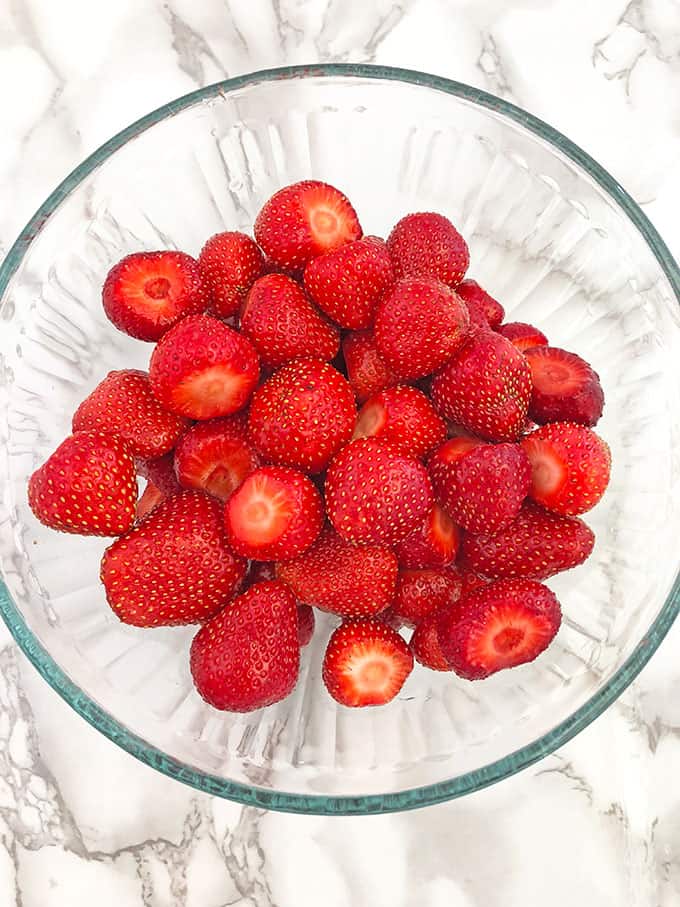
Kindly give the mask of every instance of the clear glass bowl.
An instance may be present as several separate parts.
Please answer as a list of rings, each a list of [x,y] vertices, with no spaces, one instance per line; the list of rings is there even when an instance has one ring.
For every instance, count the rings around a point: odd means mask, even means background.
[[[2,614],[19,644],[45,678],[82,716],[124,749],[156,768],[197,788],[249,804],[301,812],[368,813],[416,807],[456,797],[504,778],[562,745],[610,705],[655,651],[678,611],[680,551],[680,335],[678,270],[663,242],[635,203],[601,167],[555,130],[514,106],[471,87],[416,73],[375,67],[330,65],[259,73],[211,86],[169,104],[120,133],[76,169],[41,207],[12,248],[0,271],[0,405]],[[323,178],[347,191],[367,232],[383,234],[407,211],[434,210],[448,214],[471,242],[472,274],[504,303],[509,318],[538,323],[555,344],[576,350],[592,362],[602,378],[608,402],[599,430],[613,448],[613,478],[606,498],[587,518],[597,534],[596,552],[586,565],[550,582],[563,604],[566,620],[552,648],[534,663],[476,684],[417,668],[399,698],[385,708],[357,711],[335,706],[320,683],[320,663],[329,626],[323,626],[304,656],[299,684],[289,700],[254,714],[236,715],[213,712],[192,689],[186,655],[193,628],[140,631],[119,624],[106,605],[98,579],[99,558],[107,542],[50,533],[33,519],[26,504],[26,478],[69,431],[72,410],[110,368],[147,366],[150,347],[119,334],[104,318],[99,288],[111,264],[133,250],[178,247],[196,255],[206,237],[223,228],[249,230],[263,201],[280,186],[307,177]]]

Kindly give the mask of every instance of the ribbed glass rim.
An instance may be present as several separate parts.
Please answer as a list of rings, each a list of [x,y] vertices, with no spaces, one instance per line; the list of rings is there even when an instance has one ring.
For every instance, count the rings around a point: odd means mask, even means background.
[[[540,760],[570,740],[611,705],[647,663],[664,638],[680,609],[680,573],[658,616],[626,662],[618,669],[609,682],[566,720],[530,744],[488,765],[444,782],[393,793],[352,797],[307,795],[282,792],[241,784],[204,772],[171,757],[129,731],[74,684],[31,632],[4,584],[0,580],[0,613],[19,646],[41,675],[76,712],[117,745],[146,764],[201,791],[250,806],[296,813],[331,815],[361,815],[407,810],[444,802],[491,785]],[[292,66],[263,70],[221,81],[177,98],[131,124],[100,147],[71,172],[38,209],[14,243],[0,268],[0,304],[10,281],[31,244],[58,206],[77,186],[116,151],[149,128],[198,102],[262,82],[330,77],[367,79],[400,82],[450,94],[508,118],[555,147],[559,152],[582,168],[617,204],[642,235],[680,302],[680,270],[666,245],[636,202],[602,166],[557,130],[535,116],[506,101],[469,85],[421,72],[386,66],[330,63]]]

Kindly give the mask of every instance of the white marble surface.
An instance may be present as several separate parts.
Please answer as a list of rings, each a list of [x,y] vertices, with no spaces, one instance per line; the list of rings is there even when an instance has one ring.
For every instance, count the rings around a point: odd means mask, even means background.
[[[0,904],[10,907],[312,907],[535,907],[676,907],[680,902],[680,702],[679,625],[639,679],[609,712],[557,754],[500,785],[463,800],[409,814],[366,818],[329,819],[264,813],[200,795],[143,767],[84,724],[43,682],[16,649],[4,627],[0,631]],[[0,113],[4,127],[0,150],[0,252],[6,249],[30,214],[65,173],[119,128],[176,95],[227,76],[286,63],[324,60],[376,62],[426,70],[484,87],[518,103],[557,126],[594,155],[641,201],[676,255],[680,255],[680,230],[676,214],[680,191],[680,6],[678,0],[261,0],[58,0],[0,0]]]

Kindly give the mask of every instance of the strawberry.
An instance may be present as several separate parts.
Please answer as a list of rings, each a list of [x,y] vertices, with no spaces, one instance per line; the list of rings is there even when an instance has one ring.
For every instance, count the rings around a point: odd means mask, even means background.
[[[415,570],[399,570],[394,599],[392,605],[393,612],[406,626],[415,627],[429,614],[440,607],[456,602],[461,595],[462,582],[456,571],[430,568]]]
[[[174,463],[174,451],[160,457],[148,459],[136,459],[135,464],[138,474],[157,487],[164,497],[169,497],[180,492],[182,488],[177,479]]]
[[[465,240],[446,217],[435,213],[414,213],[406,216],[397,223],[388,237],[387,244],[397,277],[430,277],[435,278],[454,288],[460,283],[469,265],[469,252]]]
[[[305,604],[297,604],[298,618],[298,641],[301,648],[309,644],[313,636],[315,625],[315,620],[313,608]]]
[[[376,307],[381,297],[394,283],[394,273],[390,257],[384,241],[376,237],[365,237],[319,257],[308,263],[304,273],[305,288],[314,301],[325,314],[343,328],[354,330],[368,328],[372,325]]]
[[[342,343],[342,348],[349,381],[360,404],[381,391],[397,384],[399,380],[396,376],[381,358],[376,346],[373,331],[368,330],[345,334]]]
[[[181,438],[175,450],[175,468],[178,479],[183,488],[205,491],[225,502],[246,477],[260,465],[260,459],[247,440],[247,419],[245,413],[237,413],[230,416],[195,423]]]
[[[588,511],[600,501],[610,480],[611,455],[608,445],[591,429],[582,425],[566,423],[553,423],[542,427],[526,436],[521,445],[530,462],[532,475],[529,493],[534,500],[553,512],[566,515],[576,515]]]
[[[289,559],[297,556],[309,547],[320,533],[323,521],[323,504],[318,491],[309,478],[296,470],[283,467],[266,466],[253,471],[228,500],[225,509],[225,523],[228,539],[233,549],[243,556],[265,561]]]
[[[303,357],[311,357],[331,361],[339,350],[339,334],[336,328],[327,323],[309,301],[299,284],[287,276],[279,274],[269,274],[258,279],[249,291],[241,314],[240,329],[251,341],[265,365],[276,368],[291,360]]]
[[[210,293],[211,300],[210,313],[220,318],[228,318],[238,313],[248,291],[253,284],[264,272],[265,264],[263,254],[253,239],[241,232],[229,231],[216,234],[209,239],[202,248],[198,261],[199,268]]]
[[[489,580],[479,576],[463,564],[457,566],[457,571],[461,579],[462,584],[461,589],[461,598],[463,598],[473,591],[489,584]]]
[[[506,528],[492,536],[464,534],[462,547],[463,563],[474,572],[490,579],[516,577],[522,577],[541,580],[583,563],[591,554],[594,544],[594,535],[588,526],[577,517],[567,517],[551,513],[528,500],[522,506],[516,519]]]
[[[169,331],[157,345],[151,357],[149,375],[152,391],[161,404],[171,411],[189,418],[202,420],[232,414],[246,405],[258,381],[259,366],[257,353],[249,341],[220,321],[208,315],[198,315],[186,318]]]
[[[249,415],[248,431],[251,441],[262,456],[274,464],[295,467],[310,473],[317,473],[323,470],[334,455],[351,437],[356,415],[353,391],[343,376],[327,363],[314,359],[301,359],[286,365],[266,381],[254,394]]]
[[[250,563],[246,579],[246,585],[249,586],[259,582],[267,581],[276,579],[276,564],[271,562],[252,560]]]
[[[404,625],[401,619],[397,616],[392,607],[389,607],[382,611],[375,618],[385,623],[393,629],[397,631],[401,630]]]
[[[469,331],[469,315],[464,305],[452,290],[436,280],[426,277],[409,277],[399,281],[382,300],[377,308],[375,320],[375,340],[381,357],[396,374],[405,379],[414,379],[427,376],[441,366],[462,346]]]
[[[187,315],[195,315],[205,311],[210,303],[209,293],[196,260],[182,252],[171,251],[133,253],[119,261],[109,272],[103,287],[102,297],[104,310],[110,321],[120,330],[135,338],[146,341],[157,341],[174,325]]]
[[[151,482],[148,481],[144,491],[138,499],[136,507],[136,522],[140,522],[146,516],[159,504],[166,498],[165,494],[156,486]]]
[[[283,584],[275,582],[256,583],[216,615],[198,631],[191,645],[190,668],[195,685],[200,695],[214,708],[238,712],[249,712],[275,703],[286,697],[294,688],[299,671],[298,615],[294,595]]]
[[[439,568],[446,567],[455,560],[461,540],[461,532],[444,510],[436,503],[426,515],[424,523],[397,545],[395,550],[400,566],[404,568],[419,569],[428,567]]]
[[[449,479],[454,474],[457,463],[472,450],[485,444],[482,440],[462,431],[446,441],[431,453],[427,461],[431,476],[435,476],[440,483]]]
[[[520,579],[505,579],[493,583],[472,593],[460,602],[457,607],[443,610],[439,615],[437,630],[442,653],[455,672],[464,679],[475,680],[485,678],[500,670],[531,662],[546,649],[558,631],[561,621],[561,611],[559,603],[552,591],[539,582]]]
[[[172,449],[180,436],[190,426],[187,420],[163,408],[152,394],[147,373],[136,370],[111,371],[107,376],[80,405],[74,414],[72,422],[73,431],[97,430],[117,435],[126,441],[131,453],[136,457],[151,458],[160,456]]]
[[[443,654],[439,641],[438,632],[438,625],[443,611],[448,609],[446,605],[442,609],[438,609],[425,616],[417,625],[410,641],[410,647],[417,661],[424,666],[437,671],[450,671],[451,667]]]
[[[604,403],[604,396],[598,375],[587,362],[577,355],[558,348],[540,346],[526,350],[525,355],[530,367],[533,387],[529,409],[529,415],[536,423],[543,424],[551,422],[574,422],[594,427],[601,415]]]
[[[441,415],[485,439],[496,441],[514,441],[523,429],[531,394],[531,375],[526,358],[505,338],[491,332],[483,332],[475,335],[434,377],[431,389],[433,403]]]
[[[342,705],[356,707],[384,704],[392,700],[399,692],[413,667],[413,656],[407,644],[398,633],[382,621],[368,618],[346,622],[336,629],[330,638],[323,661],[322,676],[325,685],[332,698]]]
[[[371,437],[389,443],[406,455],[420,459],[446,438],[446,423],[437,413],[427,397],[420,390],[404,385],[387,389],[374,396],[366,402],[359,413],[354,432],[354,439]]]
[[[130,529],[134,522],[136,513],[137,487],[134,462],[127,444],[117,436],[96,431],[83,431],[75,433],[62,442],[53,454],[30,477],[28,485],[28,502],[33,513],[40,522],[51,529],[74,534],[104,536],[120,535]]]
[[[505,316],[503,306],[488,293],[475,281],[471,279],[465,279],[456,288],[456,293],[465,303],[470,315],[471,322],[489,327],[494,330],[498,329]]]
[[[340,535],[351,543],[362,545],[378,544],[393,545],[405,538],[420,525],[433,503],[432,490],[427,471],[421,463],[406,457],[389,445],[370,439],[360,439],[352,442],[335,457],[328,470],[325,485],[327,513],[331,522]]]
[[[497,327],[497,332],[509,340],[522,352],[537,346],[548,346],[548,339],[540,330],[532,325],[521,322],[510,322]]]
[[[219,610],[230,598],[245,575],[246,562],[232,553],[228,545],[223,525],[223,509],[220,502],[200,492],[186,491],[164,501],[138,525],[111,545],[105,552],[101,567],[101,577],[109,604],[122,622],[142,627],[189,624],[206,620]]]
[[[286,270],[302,269],[311,260],[323,254],[334,250],[361,237],[362,232],[356,213],[347,198],[337,189],[323,182],[312,180],[306,180],[288,186],[278,191],[265,204],[256,218],[254,230],[256,239],[270,261]]]
[[[325,611],[347,617],[373,616],[387,608],[394,594],[398,568],[396,557],[389,548],[376,546],[356,548],[341,539],[328,525],[313,545],[298,558],[276,566],[278,578],[290,586],[299,600]]]
[[[453,464],[447,463],[435,455],[430,464],[430,476],[437,499],[455,523],[471,533],[492,535],[509,525],[516,517],[529,489],[531,472],[528,459],[521,447],[515,444],[501,443],[496,445],[481,444],[468,451],[463,457]]]

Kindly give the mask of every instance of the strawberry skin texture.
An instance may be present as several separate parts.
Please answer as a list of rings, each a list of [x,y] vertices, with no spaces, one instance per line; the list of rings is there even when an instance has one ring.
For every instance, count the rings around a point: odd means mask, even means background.
[[[419,569],[428,567],[443,568],[455,561],[461,542],[461,532],[448,515],[439,505],[435,504],[427,514],[423,524],[396,546],[395,550],[400,566],[409,569]]]
[[[393,699],[399,692],[413,668],[413,655],[403,638],[383,621],[371,618],[346,622],[336,629],[330,638],[322,666],[322,678],[331,697],[343,706],[360,707],[385,704]]]
[[[324,320],[307,298],[301,287],[289,277],[281,274],[269,274],[257,280],[249,291],[241,316],[241,331],[249,338],[265,365],[276,368],[294,359],[308,357],[331,361],[339,350],[339,331]]]
[[[437,627],[441,651],[453,670],[460,676],[469,680],[483,679],[500,670],[514,667],[532,661],[545,650],[556,634],[561,624],[561,608],[555,595],[543,584],[531,580],[508,579],[497,581],[472,593],[455,607],[440,612]]]
[[[139,524],[107,549],[102,560],[101,575],[109,605],[122,622],[141,627],[171,626],[201,622],[212,616],[229,600],[245,575],[247,562],[235,555],[229,547],[223,525],[223,508],[220,502],[203,493],[186,491],[162,502]]]
[[[137,370],[111,371],[80,405],[73,416],[72,425],[73,431],[97,430],[117,435],[126,441],[133,456],[144,458],[154,458],[170,451],[190,424],[188,420],[163,408],[152,393],[147,373]]]
[[[307,292],[323,312],[342,328],[353,330],[366,329],[372,325],[377,305],[381,297],[393,285],[395,278],[391,260],[384,242],[376,237],[365,237],[319,257],[310,262],[305,269],[304,282]]]
[[[65,439],[43,465],[31,475],[28,485],[28,502],[33,513],[42,524],[58,531],[74,534],[104,536],[121,535],[132,527],[136,514],[137,486],[134,460],[126,443],[117,436],[96,431],[80,431]]]
[[[609,483],[611,464],[611,455],[608,445],[591,429],[583,425],[564,423],[553,423],[542,427],[526,436],[521,445],[531,464],[532,480],[529,493],[535,501],[551,511],[565,515],[577,515],[588,511],[600,501]]]
[[[475,573],[490,579],[520,577],[541,580],[583,563],[591,554],[594,544],[594,535],[588,526],[579,518],[562,516],[550,512],[527,500],[515,520],[506,528],[492,536],[464,534],[462,547],[463,563]]]
[[[511,322],[499,326],[497,329],[498,333],[505,337],[515,345],[517,349],[523,352],[536,346],[548,346],[548,339],[539,329],[527,323],[519,322]]]
[[[316,359],[300,359],[283,367],[265,382],[254,394],[249,413],[248,431],[250,440],[264,459],[274,464],[288,466],[310,473],[321,472],[340,448],[350,440],[356,417],[356,408],[352,389],[344,377],[329,364]]]
[[[405,379],[415,379],[427,376],[444,364],[463,344],[469,332],[469,316],[466,308],[453,291],[442,283],[429,277],[411,277],[400,280],[379,304],[376,314],[374,330],[376,343],[381,357],[396,374]]]
[[[385,390],[371,398],[363,407],[359,413],[354,433],[354,439],[370,437],[389,443],[406,455],[416,458],[423,458],[432,448],[445,441],[447,429],[445,422],[437,413],[427,397],[420,391],[409,386],[402,385]]]
[[[300,601],[315,606],[324,611],[350,618],[376,615],[387,608],[394,596],[398,567],[396,557],[389,548],[380,546],[356,548],[343,540],[332,528],[327,526],[314,544],[296,559],[277,565],[277,577],[291,587]]]
[[[456,524],[471,533],[492,535],[509,525],[516,517],[522,504],[528,493],[531,479],[531,472],[528,457],[518,444],[501,443],[496,445],[482,444],[471,450],[450,468],[435,457],[430,465],[430,475],[437,500]]]
[[[169,331],[157,345],[151,357],[149,376],[152,390],[157,399],[167,410],[192,419],[202,420],[228,415],[239,410],[247,404],[259,378],[259,361],[256,351],[247,339],[220,321],[208,315],[198,315],[185,319]]]
[[[265,263],[263,254],[253,239],[243,233],[235,231],[227,231],[212,236],[204,245],[198,260],[198,265],[211,297],[210,313],[220,318],[227,318],[238,314],[248,291],[256,280],[264,273]]]
[[[174,450],[160,457],[147,459],[136,458],[135,462],[137,473],[158,488],[165,498],[179,493],[182,489],[176,475],[174,461]]]
[[[315,626],[315,618],[313,609],[311,606],[303,604],[297,604],[298,620],[298,641],[301,648],[307,646],[313,637]]]
[[[465,279],[457,286],[456,293],[465,303],[469,311],[471,321],[479,322],[481,317],[487,326],[493,330],[497,330],[501,324],[505,315],[503,306],[488,293],[475,281],[471,279]]]
[[[593,427],[599,420],[604,406],[604,394],[597,374],[588,363],[576,354],[557,348],[543,345],[526,350],[525,355],[530,367],[533,387],[528,415],[535,423],[542,424],[557,422],[573,422]]]
[[[417,625],[410,641],[410,647],[417,661],[424,666],[434,671],[451,671],[451,667],[444,655],[439,642],[438,627],[440,616],[440,608],[425,616]]]
[[[362,232],[356,213],[347,198],[337,189],[321,181],[305,180],[285,187],[277,192],[265,203],[255,222],[254,230],[256,239],[269,261],[281,268],[294,271],[302,268],[314,258],[361,238]]]
[[[266,561],[281,560],[295,557],[307,549],[319,535],[323,524],[324,512],[321,497],[315,486],[307,476],[290,467],[262,467],[253,472],[230,498],[225,506],[225,525],[230,546],[242,556]]]
[[[372,439],[361,439],[351,443],[334,458],[327,472],[325,486],[327,514],[335,529],[345,540],[358,545],[384,544],[393,545],[404,539],[421,524],[433,504],[432,487],[426,470],[421,463],[404,456],[391,446]]]
[[[137,339],[156,342],[174,325],[186,316],[198,314],[206,310],[210,300],[209,293],[196,260],[182,252],[172,251],[134,253],[125,257],[110,270],[103,287],[102,296],[104,310],[110,321],[121,331]]]
[[[461,282],[469,265],[469,251],[465,240],[446,217],[435,213],[414,213],[404,217],[396,224],[387,240],[388,249],[394,265],[396,276],[433,277],[454,288]]]
[[[370,330],[347,333],[342,342],[342,349],[349,381],[360,404],[381,391],[399,383],[399,379],[387,365],[381,357],[375,342],[374,333]]]
[[[238,712],[247,712],[266,707],[285,698],[296,685],[299,669],[298,614],[294,596],[283,584],[274,581],[255,584],[228,605],[199,630],[191,645],[190,668],[196,688],[205,701],[217,709]]]
[[[260,464],[260,459],[247,440],[247,419],[245,413],[237,413],[230,416],[196,423],[182,436],[175,449],[174,462],[177,478],[183,488],[205,491],[225,502],[241,484]]]
[[[440,607],[455,603],[461,595],[462,582],[456,571],[430,568],[415,570],[400,570],[397,580],[395,595],[392,605],[393,612],[406,626],[415,627],[429,614]]]
[[[506,339],[492,332],[477,333],[434,377],[431,389],[432,400],[440,415],[484,439],[495,441],[515,441],[521,433],[524,426],[532,390],[530,369],[524,356]]]

